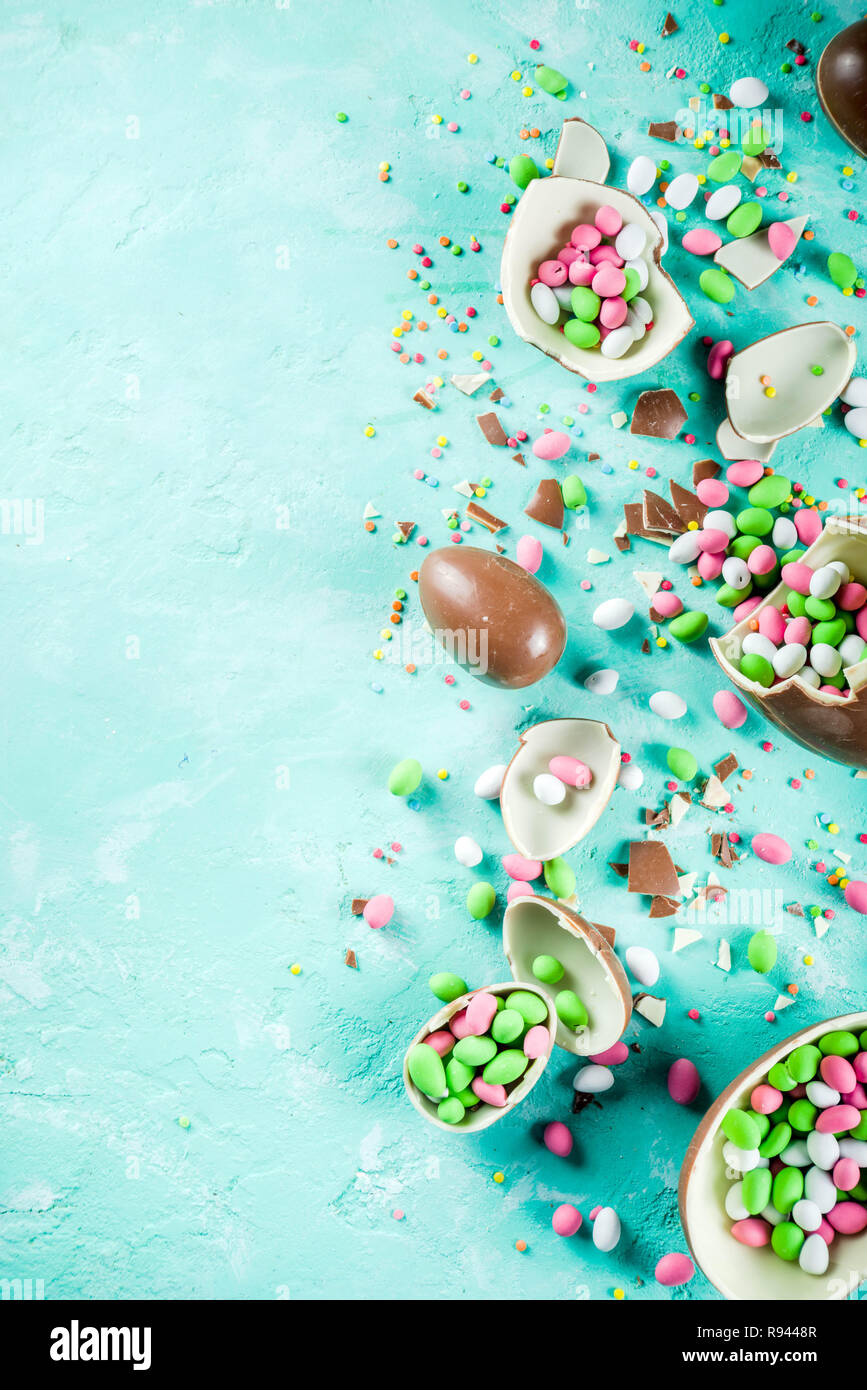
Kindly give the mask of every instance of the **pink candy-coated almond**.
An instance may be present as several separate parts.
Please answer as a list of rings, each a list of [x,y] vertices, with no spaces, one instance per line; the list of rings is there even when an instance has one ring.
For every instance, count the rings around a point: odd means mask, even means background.
[[[569,279],[572,284],[578,286],[589,286],[596,272],[595,267],[588,261],[575,261],[569,267]]]
[[[863,1083],[867,1082],[867,1051],[862,1051],[857,1054],[852,1062],[853,1069],[859,1082]]]
[[[539,1024],[530,1028],[524,1038],[523,1049],[525,1055],[531,1059],[546,1055],[549,1049],[550,1034],[546,1026]]]
[[[840,1191],[850,1192],[860,1181],[860,1169],[854,1159],[843,1157],[836,1162],[832,1170],[832,1179],[835,1185]]]
[[[725,559],[724,552],[711,553],[705,550],[698,558],[697,567],[700,576],[707,582],[713,581],[721,575]]]
[[[717,478],[707,478],[700,480],[696,487],[696,493],[702,503],[710,508],[719,508],[724,507],[730,496],[730,491],[726,484]]]
[[[782,642],[785,634],[785,621],[780,611],[771,604],[762,609],[758,616],[758,631],[765,636],[777,646]]]
[[[599,317],[602,324],[612,330],[621,326],[626,320],[628,309],[626,301],[617,295],[604,301],[601,306]]]
[[[739,460],[730,464],[726,471],[726,478],[734,485],[740,487],[752,487],[764,474],[763,464],[755,460]]]
[[[856,630],[863,640],[867,641],[867,608],[863,608],[856,613],[855,623],[856,621]]]
[[[693,1277],[695,1272],[694,1265],[687,1255],[679,1252],[675,1252],[664,1256],[659,1260],[655,1268],[655,1279],[661,1285],[667,1287],[675,1287],[688,1283]]]
[[[621,214],[612,206],[603,204],[597,211],[594,219],[595,225],[604,236],[613,237],[619,233],[623,224]]]
[[[560,1157],[566,1157],[571,1153],[573,1146],[573,1137],[571,1132],[563,1122],[555,1121],[546,1125],[543,1134],[543,1142],[550,1151]]]
[[[620,1040],[603,1052],[591,1056],[590,1061],[596,1064],[606,1066],[612,1066],[621,1064],[629,1059],[629,1051],[627,1045]],[[867,1057],[867,1053],[862,1055]]]
[[[836,1235],[836,1233],[833,1228],[828,1222],[824,1215],[817,1232],[830,1247]]]
[[[783,1101],[783,1096],[781,1092],[769,1084],[760,1084],[751,1092],[750,1105],[759,1114],[768,1115],[779,1109]]]
[[[827,1215],[828,1222],[836,1231],[842,1234],[857,1234],[867,1228],[867,1208],[854,1201],[839,1202]]]
[[[841,1100],[848,1105],[853,1106],[859,1110],[863,1110],[867,1109],[867,1091],[859,1081],[851,1091],[841,1094]]]
[[[756,835],[752,838],[751,845],[754,853],[765,862],[778,865],[788,862],[792,856],[792,849],[785,840],[770,832],[764,832]]]
[[[819,1069],[822,1080],[833,1089],[843,1094],[853,1090],[858,1080],[854,1068],[846,1058],[834,1055],[830,1055],[822,1058]]]
[[[659,590],[652,598],[652,608],[664,618],[674,617],[683,611],[683,603],[672,590]]]
[[[732,730],[739,728],[743,725],[747,717],[747,710],[744,704],[734,692],[727,690],[722,690],[715,693],[713,697],[713,709],[720,721],[727,729]]]
[[[708,355],[706,367],[709,375],[713,380],[721,380],[725,374],[727,364],[734,351],[733,343],[728,340],[722,340],[712,345]]]
[[[821,1110],[816,1120],[815,1127],[820,1133],[831,1133],[835,1134],[853,1129],[860,1121],[860,1111],[854,1106],[843,1104]]]
[[[506,894],[507,902],[511,903],[516,898],[523,896],[535,896],[535,891],[531,883],[517,880],[510,884]]]
[[[463,1008],[456,1013],[449,1021],[449,1027],[455,1038],[458,1039],[471,1035],[472,1031],[467,1025],[466,1017],[467,1013],[467,1009]]]
[[[697,542],[702,552],[718,553],[723,552],[728,548],[729,538],[725,531],[713,528],[709,528],[697,533]]]
[[[542,262],[538,268],[538,276],[542,283],[553,288],[562,286],[566,281],[568,273],[567,267],[562,261],[554,259]]]
[[[796,238],[790,226],[784,222],[780,221],[770,224],[767,234],[769,247],[774,255],[779,261],[783,261],[790,255],[796,244]]]
[[[669,1070],[667,1080],[667,1086],[669,1094],[676,1103],[682,1105],[692,1104],[698,1094],[701,1083],[698,1071],[694,1064],[687,1058],[678,1058],[672,1064]]]
[[[734,608],[733,615],[736,623],[741,621],[752,613],[759,606],[763,598],[759,595],[752,595]]]
[[[454,1035],[451,1031],[445,1030],[441,1030],[431,1034],[424,1040],[426,1044],[434,1048],[441,1057],[447,1055],[453,1048],[456,1040]]]
[[[368,926],[375,929],[379,929],[385,926],[392,918],[394,911],[394,903],[391,897],[384,894],[380,894],[373,897],[366,903],[362,914]]]
[[[854,611],[862,607],[867,599],[867,588],[859,582],[852,581],[840,587],[834,598],[836,606],[846,611]]]
[[[786,625],[783,640],[787,643],[795,643],[807,646],[812,632],[812,624],[806,616],[802,616],[790,620]]]
[[[585,763],[578,759],[567,755],[559,755],[549,759],[548,770],[557,778],[568,785],[577,788],[586,788],[592,783],[592,771]]]
[[[820,515],[815,511],[803,507],[794,512],[793,516],[794,524],[800,540],[806,545],[812,544],[822,532],[823,526]]]
[[[721,246],[723,241],[718,234],[709,229],[697,228],[686,233],[682,240],[682,246],[687,252],[699,256],[713,255]]]
[[[471,1035],[479,1036],[486,1033],[492,1022],[497,1012],[497,997],[483,991],[473,996],[467,1007],[466,1021]]]
[[[848,905],[859,913],[867,914],[867,882],[855,880],[849,882],[844,893],[845,899]]]
[[[626,285],[626,277],[622,270],[606,262],[598,268],[591,283],[592,289],[604,299],[621,295]]]
[[[507,1094],[504,1085],[486,1083],[482,1078],[477,1076],[471,1083],[471,1088],[475,1095],[483,1102],[499,1108],[504,1107],[507,1103]]]
[[[624,260],[612,245],[601,245],[592,251],[591,250],[589,259],[595,267],[604,263],[609,263],[619,268],[624,265]]]
[[[580,224],[573,229],[570,240],[575,247],[587,251],[596,248],[600,243],[603,236],[597,227],[587,224]]]
[[[810,583],[814,572],[810,566],[800,561],[792,561],[782,567],[781,575],[782,581],[788,588],[804,596],[808,596],[810,592]]]
[[[548,430],[532,443],[532,452],[537,458],[547,461],[559,460],[567,453],[571,445],[571,440],[568,434],[561,431]]]
[[[770,1244],[771,1226],[759,1217],[749,1217],[734,1223],[731,1229],[731,1233],[737,1241],[745,1245],[758,1248]]]
[[[503,857],[501,862],[506,873],[513,879],[528,882],[540,877],[543,867],[542,862],[538,860],[527,859],[517,854],[511,854]]]
[[[567,1203],[559,1206],[552,1215],[552,1227],[557,1234],[563,1237],[573,1236],[579,1230],[582,1223],[581,1213],[572,1205]]]
[[[771,546],[759,544],[750,554],[747,559],[747,566],[751,574],[762,575],[770,573],[774,568],[777,562],[776,552]]]
[[[518,540],[516,551],[517,564],[531,574],[535,574],[540,567],[544,556],[544,551],[541,541],[536,537],[525,535]]]
[[[572,265],[577,259],[583,258],[583,254],[574,247],[570,245],[561,249],[556,258],[568,267]]]

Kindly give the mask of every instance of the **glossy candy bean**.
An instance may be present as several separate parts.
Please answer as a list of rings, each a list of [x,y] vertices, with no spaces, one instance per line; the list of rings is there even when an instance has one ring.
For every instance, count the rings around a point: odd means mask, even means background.
[[[490,1026],[491,1035],[498,1044],[506,1045],[515,1041],[524,1033],[525,1024],[523,1018],[516,1011],[503,1008],[496,1013]]]
[[[675,1252],[663,1256],[657,1263],[655,1270],[655,1277],[657,1282],[664,1287],[677,1287],[686,1284],[693,1278],[695,1271],[694,1265],[687,1255],[679,1252]]]
[[[455,974],[448,972],[439,972],[432,975],[429,980],[429,988],[436,997],[446,1003],[452,1002],[468,991],[468,986],[465,981]]]
[[[688,1058],[678,1058],[672,1064],[669,1070],[667,1080],[667,1086],[669,1094],[676,1103],[682,1105],[689,1105],[695,1100],[700,1090],[701,1082],[698,1071],[694,1064]]]
[[[546,884],[555,897],[562,899],[570,898],[575,890],[576,881],[574,872],[569,864],[561,857],[544,862],[544,875]]]
[[[485,1066],[497,1053],[497,1045],[491,1037],[468,1034],[457,1041],[453,1056],[469,1067]]]
[[[547,1054],[550,1043],[550,1035],[548,1029],[540,1024],[529,1028],[524,1039],[523,1049],[527,1058],[534,1059]]]
[[[757,1217],[748,1217],[745,1219],[735,1222],[731,1229],[732,1236],[742,1244],[756,1248],[764,1247],[770,1243],[772,1231],[768,1223]]]
[[[541,861],[525,858],[517,854],[509,854],[502,858],[502,866],[510,878],[523,882],[529,882],[540,877],[542,873],[543,866]]]
[[[583,761],[567,755],[559,755],[550,759],[548,766],[551,774],[567,785],[582,789],[588,787],[592,781],[592,771]]]
[[[746,1150],[757,1149],[761,1138],[759,1128],[755,1120],[744,1110],[733,1108],[724,1113],[721,1123],[721,1128],[726,1137],[739,1148]]]
[[[548,1008],[542,998],[538,995],[526,990],[517,990],[511,992],[505,999],[505,1008],[517,1011],[522,1017],[527,1025],[531,1027],[545,1023],[548,1016]]]
[[[502,1049],[485,1066],[481,1077],[487,1085],[509,1085],[518,1079],[525,1071],[529,1061],[524,1052],[516,1049]]]
[[[566,1125],[558,1121],[553,1121],[547,1124],[543,1132],[543,1141],[549,1151],[560,1157],[568,1157],[573,1147],[573,1135]]]
[[[821,1111],[814,1125],[819,1132],[837,1134],[854,1128],[860,1122],[860,1112],[852,1105],[843,1104],[837,1106],[833,1106]]]
[[[473,996],[467,1005],[466,1022],[471,1034],[481,1035],[487,1032],[497,1012],[498,1004],[496,996],[481,990]]]
[[[582,1223],[581,1213],[571,1204],[565,1203],[557,1207],[552,1216],[552,1227],[557,1234],[563,1237],[569,1237],[577,1233]]]
[[[559,1019],[569,1027],[575,1029],[586,1026],[589,1021],[588,1013],[583,1003],[573,990],[564,990],[557,993],[555,997],[555,1008]]]
[[[508,1095],[503,1084],[490,1084],[484,1081],[483,1077],[476,1076],[471,1084],[471,1089],[477,1098],[485,1103],[501,1109],[508,1104]]]
[[[496,894],[492,884],[485,882],[480,882],[473,885],[468,892],[466,902],[467,910],[475,920],[481,920],[488,916],[493,909],[496,901]]]
[[[619,1242],[621,1235],[621,1223],[614,1209],[610,1207],[603,1207],[598,1211],[594,1221],[592,1235],[594,1246],[602,1252],[609,1252],[615,1248]]]
[[[533,974],[544,983],[556,983],[564,976],[564,967],[560,961],[549,955],[541,955],[536,957],[532,963]]]
[[[440,1100],[446,1097],[448,1093],[445,1070],[441,1059],[437,1051],[425,1043],[420,1043],[411,1049],[407,1061],[408,1072],[416,1087],[432,1099]]]

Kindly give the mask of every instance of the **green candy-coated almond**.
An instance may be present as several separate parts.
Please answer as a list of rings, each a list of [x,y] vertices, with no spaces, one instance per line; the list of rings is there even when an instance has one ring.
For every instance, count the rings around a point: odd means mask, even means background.
[[[759,123],[755,123],[750,126],[748,131],[744,136],[741,143],[744,156],[757,157],[764,151],[767,146],[769,138],[767,133]]]
[[[779,474],[771,474],[761,478],[749,491],[748,498],[751,507],[758,508],[778,508],[792,493],[791,480]]]
[[[703,271],[698,279],[700,287],[707,297],[718,304],[725,304],[731,301],[735,292],[734,281],[720,269],[710,268]]]
[[[826,676],[822,677],[822,683],[833,685],[842,690],[847,683],[842,670],[833,676]]]
[[[443,1002],[450,1003],[469,991],[467,983],[455,974],[450,972],[440,972],[432,975],[429,980],[429,987],[434,995]]]
[[[806,551],[802,548],[796,548],[786,552],[779,557],[779,563],[781,566],[789,563],[793,563],[802,558]]]
[[[489,883],[483,881],[474,884],[470,889],[467,895],[466,904],[470,915],[476,920],[481,920],[488,916],[493,909],[496,899],[496,894],[493,886]]]
[[[748,945],[748,957],[751,967],[758,973],[764,974],[770,972],[777,960],[777,945],[774,937],[766,931],[762,930],[753,934]]]
[[[408,1069],[410,1077],[418,1089],[433,1099],[439,1100],[445,1096],[448,1090],[445,1072],[441,1058],[434,1048],[426,1043],[420,1043],[413,1047],[408,1056]]]
[[[640,289],[641,283],[639,275],[637,271],[631,267],[624,267],[624,274],[626,283],[621,295],[625,302],[630,302],[638,293]]]
[[[753,586],[754,576],[743,589],[736,589],[726,583],[721,584],[716,593],[716,600],[722,607],[733,608],[750,596]]]
[[[817,1107],[804,1097],[792,1102],[788,1112],[788,1121],[794,1131],[806,1133],[813,1129],[818,1112]]]
[[[525,1028],[523,1016],[514,1009],[505,1008],[496,1015],[491,1026],[491,1035],[498,1044],[505,1045],[511,1043],[521,1036]]]
[[[590,323],[597,318],[601,305],[600,296],[587,286],[576,286],[572,291],[570,300],[572,312],[576,318],[584,322]]]
[[[849,1030],[833,1030],[822,1037],[819,1041],[819,1047],[823,1055],[833,1055],[847,1057],[856,1053],[859,1049],[858,1038]]]
[[[864,1050],[867,1051],[867,1028],[861,1034],[859,1040],[860,1050]]]
[[[731,542],[729,548],[729,553],[733,556],[743,560],[747,560],[752,551],[758,547],[761,543],[760,537],[748,535],[738,535]]]
[[[521,190],[525,189],[531,181],[540,177],[540,172],[533,159],[526,155],[520,154],[513,157],[510,162],[509,173],[512,180]]]
[[[770,662],[764,657],[757,653],[748,653],[741,657],[739,663],[739,670],[747,679],[761,684],[765,688],[769,688],[774,682],[774,671]]]
[[[801,1168],[791,1167],[783,1167],[774,1177],[772,1187],[772,1199],[774,1207],[783,1215],[789,1215],[795,1203],[802,1198],[804,1190],[804,1176]]]
[[[742,157],[741,152],[731,149],[713,158],[707,169],[707,176],[716,183],[727,183],[737,175],[741,167]]]
[[[470,1088],[457,1094],[456,1098],[460,1100],[465,1109],[468,1110],[480,1104],[479,1099]]]
[[[760,1114],[751,1108],[746,1111],[757,1125],[759,1131],[760,1143],[764,1140],[771,1127],[771,1121],[768,1115]]]
[[[587,494],[582,480],[576,475],[570,475],[563,479],[561,489],[564,505],[570,509],[576,509],[587,504]]]
[[[682,748],[670,747],[667,752],[666,757],[667,765],[674,776],[680,781],[689,782],[696,776],[698,765],[696,758],[690,751]]]
[[[547,65],[541,64],[536,66],[535,73],[535,79],[538,86],[548,93],[555,96],[564,91],[568,85],[568,79],[559,71]]]
[[[861,1118],[857,1126],[849,1131],[849,1137],[861,1140],[867,1140],[867,1109],[861,1113]]]
[[[562,990],[555,996],[555,1006],[557,1014],[561,1021],[571,1028],[577,1028],[587,1026],[589,1018],[586,1008],[581,1000],[573,990]]]
[[[784,1093],[792,1090],[798,1084],[790,1074],[784,1062],[779,1062],[770,1069],[768,1076],[768,1081],[771,1086]]]
[[[456,1125],[464,1118],[465,1108],[458,1096],[450,1096],[439,1103],[437,1110],[438,1118],[448,1124]]]
[[[415,758],[405,758],[392,769],[388,779],[388,790],[394,795],[403,797],[409,795],[416,790],[422,779],[422,766]]]
[[[569,898],[575,890],[576,882],[575,874],[570,865],[561,856],[544,862],[544,876],[546,884],[551,892],[558,898],[563,899]]]
[[[575,317],[566,321],[564,328],[564,333],[567,339],[575,346],[582,349],[589,349],[595,347],[600,341],[600,333],[595,324],[583,322]]]
[[[761,507],[751,507],[743,510],[736,516],[736,524],[742,533],[761,537],[765,536],[773,530],[774,518],[770,511]]]
[[[669,625],[669,634],[684,644],[695,641],[702,635],[708,626],[708,616],[703,612],[696,610],[687,610],[676,616]]]
[[[814,627],[811,640],[814,644],[823,643],[836,648],[846,635],[846,625],[841,616],[828,621],[818,621]]]
[[[771,1198],[772,1186],[772,1178],[768,1168],[757,1167],[746,1173],[743,1178],[742,1189],[742,1198],[744,1205],[751,1215],[757,1215],[764,1210]]]
[[[453,1055],[446,1064],[445,1069],[446,1082],[450,1093],[454,1095],[459,1095],[469,1087],[474,1077],[474,1069]]]
[[[836,607],[832,600],[819,598],[813,595],[805,596],[805,611],[806,615],[816,621],[827,622],[835,618],[837,612]]]
[[[771,1245],[775,1253],[781,1258],[787,1261],[796,1261],[806,1237],[804,1231],[793,1222],[784,1221],[779,1223],[773,1228],[771,1236]]]
[[[776,563],[774,567],[768,574],[753,575],[753,582],[756,588],[763,591],[776,587],[780,577],[780,566]]]
[[[771,1158],[778,1156],[790,1144],[792,1133],[790,1125],[786,1121],[781,1121],[773,1126],[769,1133],[759,1146],[759,1151],[762,1157]]]
[[[814,1079],[818,1071],[822,1055],[818,1047],[812,1044],[806,1044],[798,1047],[790,1054],[786,1061],[787,1069],[797,1084],[803,1084]]]
[[[827,259],[827,266],[829,274],[834,284],[843,289],[852,287],[857,277],[857,269],[852,259],[847,254],[840,252],[832,252]]]
[[[792,617],[797,617],[806,616],[806,597],[793,590],[789,590],[786,599],[786,605]]]
[[[721,1123],[721,1128],[726,1137],[739,1148],[746,1150],[758,1149],[760,1139],[760,1135],[758,1127],[752,1117],[744,1110],[733,1108],[724,1113]]]
[[[541,997],[526,990],[518,990],[509,994],[505,1000],[506,1009],[517,1011],[522,1017],[526,1025],[530,1027],[543,1023],[548,1018],[548,1009]]]
[[[761,225],[763,213],[762,207],[758,202],[750,201],[739,205],[729,216],[726,223],[727,229],[732,237],[741,238],[751,235]]]
[[[521,1051],[516,1049],[504,1049],[486,1065],[482,1075],[485,1082],[492,1085],[508,1085],[518,1079],[526,1069],[530,1059]]]
[[[544,983],[556,983],[565,975],[564,967],[560,961],[549,955],[540,955],[533,960],[532,967],[533,974]]]
[[[468,1035],[458,1040],[453,1051],[453,1056],[467,1066],[473,1068],[486,1065],[497,1053],[497,1045],[491,1036]]]

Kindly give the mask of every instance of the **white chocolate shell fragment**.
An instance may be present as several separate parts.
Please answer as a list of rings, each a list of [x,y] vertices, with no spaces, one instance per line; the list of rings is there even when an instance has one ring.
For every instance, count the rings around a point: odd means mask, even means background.
[[[529,728],[520,737],[520,746],[506,769],[500,792],[500,804],[506,833],[517,851],[526,858],[546,861],[563,855],[587,834],[602,814],[613,792],[620,767],[620,746],[606,723],[589,719],[567,718],[544,721]],[[582,789],[569,786],[565,798],[557,805],[546,805],[534,794],[533,785],[536,777],[549,772],[549,760],[562,755],[575,758],[588,765],[593,775],[590,787]]]
[[[768,227],[763,227],[751,235],[741,238],[735,238],[722,246],[714,256],[714,261],[730,273],[750,291],[768,279],[789,258],[779,259],[771,249],[768,239]],[[791,231],[797,245],[809,218],[802,216],[790,220],[785,224]]]
[[[813,421],[840,395],[853,374],[856,358],[856,345],[837,324],[827,321],[798,325],[758,340],[729,359],[726,376],[726,403],[729,422],[735,433],[748,441],[766,444],[791,434]],[[775,395],[767,396],[763,378],[769,378]]]

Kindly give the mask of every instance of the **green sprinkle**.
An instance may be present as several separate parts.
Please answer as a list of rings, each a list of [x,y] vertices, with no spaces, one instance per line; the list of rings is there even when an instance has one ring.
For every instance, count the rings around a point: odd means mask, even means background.
[[[459,192],[464,193],[468,192],[469,185],[463,181],[459,181],[457,184],[457,188]]]
[[[341,112],[336,113],[336,118],[338,122],[343,123],[347,121],[348,117],[346,113],[341,111]]]

